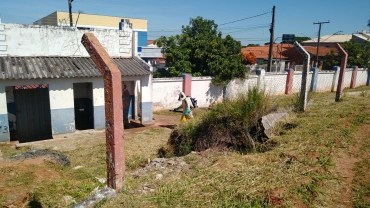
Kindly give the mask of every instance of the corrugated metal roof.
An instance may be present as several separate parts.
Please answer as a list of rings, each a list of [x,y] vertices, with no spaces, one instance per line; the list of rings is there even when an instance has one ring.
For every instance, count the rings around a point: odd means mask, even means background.
[[[5,56],[0,58],[0,79],[30,79],[53,78],[61,78],[84,77],[98,77],[102,75],[90,57],[21,57]],[[121,72],[122,76],[138,76],[149,75],[151,72],[142,67],[139,63],[132,58],[112,58]]]
[[[320,42],[323,43],[341,43],[349,41],[352,39],[352,35],[325,35],[320,37]],[[319,38],[314,38],[316,39],[313,39],[301,42],[304,44],[305,43],[317,43],[318,39]]]

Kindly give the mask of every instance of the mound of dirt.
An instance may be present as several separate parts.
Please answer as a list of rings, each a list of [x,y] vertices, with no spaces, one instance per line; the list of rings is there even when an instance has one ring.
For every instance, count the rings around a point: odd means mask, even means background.
[[[68,156],[65,155],[60,153],[47,150],[40,150],[32,149],[28,151],[14,156],[10,157],[11,160],[21,160],[39,157],[44,156],[48,156],[59,163],[60,164],[64,166],[68,166],[70,165],[70,161],[68,157]]]

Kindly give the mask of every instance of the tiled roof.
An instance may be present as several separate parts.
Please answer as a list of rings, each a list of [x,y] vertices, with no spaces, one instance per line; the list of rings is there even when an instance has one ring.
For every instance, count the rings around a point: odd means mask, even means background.
[[[21,57],[5,56],[0,58],[0,79],[30,79],[53,78],[63,78],[86,77],[97,77],[102,76],[100,72],[90,57]],[[151,72],[147,70],[133,58],[112,58],[121,72],[122,76],[138,76],[149,75]]]
[[[247,53],[251,52],[258,58],[268,59],[269,49],[269,45],[264,45],[266,46],[255,46],[242,48],[242,53]],[[290,48],[295,47],[291,44],[274,44],[273,47],[273,58],[276,59],[285,59],[289,58],[285,56],[281,53],[284,51]]]

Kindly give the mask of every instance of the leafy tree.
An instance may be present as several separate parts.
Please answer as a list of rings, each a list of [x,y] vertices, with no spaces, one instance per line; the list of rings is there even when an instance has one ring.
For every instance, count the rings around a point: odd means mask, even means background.
[[[241,50],[241,42],[235,40],[229,35],[222,39],[222,34],[218,29],[218,25],[212,20],[203,19],[201,16],[194,19],[191,18],[188,26],[182,26],[182,34],[168,37],[162,36],[155,41],[155,44],[162,48],[162,52],[166,57],[166,65],[168,68],[168,72],[172,77],[180,76],[184,73],[192,74],[192,76],[213,76],[212,84],[227,86],[225,85],[235,77],[244,78],[247,70],[247,69],[242,63],[243,58],[240,52]]]
[[[294,41],[298,41],[296,42],[300,43],[304,41],[311,40],[311,38],[307,37],[296,37],[295,36]]]
[[[247,47],[252,46],[260,46],[260,44],[248,44]]]
[[[365,41],[361,44],[355,41],[356,40],[352,40],[342,44],[342,46],[346,51],[348,54],[347,67],[353,66],[355,65],[359,67],[364,67],[369,69],[370,67],[370,43],[369,41]]]
[[[249,53],[245,52],[247,53],[243,53],[243,59],[244,57],[243,64],[249,65],[252,65],[256,63],[257,59],[254,53],[250,52]]]
[[[340,66],[341,60],[341,56],[337,54],[332,50],[331,49],[330,53],[326,54],[323,60],[323,70],[332,70],[332,67],[335,66]]]
[[[345,42],[341,44],[344,50],[347,52],[348,56],[347,65],[346,67],[357,66],[361,68],[370,68],[370,42],[365,40],[363,44],[358,43],[354,40],[350,40],[352,41]],[[324,68],[327,69],[331,69],[331,67],[336,65],[340,65],[341,56],[339,55],[335,55],[334,52],[331,52],[325,56],[324,59]]]
[[[369,18],[367,26],[370,27],[370,20]]]

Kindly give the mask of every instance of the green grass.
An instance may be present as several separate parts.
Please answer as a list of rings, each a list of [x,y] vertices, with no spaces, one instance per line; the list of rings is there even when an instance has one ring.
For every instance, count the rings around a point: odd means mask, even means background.
[[[335,93],[316,93],[312,95],[314,105],[308,106],[305,112],[299,113],[292,112],[275,127],[273,139],[278,145],[267,152],[224,152],[206,151],[201,154],[192,154],[184,156],[184,160],[190,165],[177,174],[165,173],[162,180],[155,179],[156,171],[148,171],[146,176],[136,177],[132,173],[143,166],[147,160],[157,157],[158,149],[166,144],[170,135],[170,129],[150,129],[125,138],[126,175],[125,186],[116,198],[102,201],[94,207],[277,207],[338,207],[343,206],[370,207],[370,155],[369,151],[370,145],[369,131],[370,125],[370,115],[369,96],[348,95],[340,102],[335,102]],[[2,187],[29,191],[32,195],[29,206],[40,203],[42,207],[66,207],[61,197],[70,195],[78,202],[85,199],[95,187],[105,185],[98,182],[94,177],[106,177],[105,155],[105,143],[65,152],[71,159],[71,167],[65,167],[49,162],[43,167],[33,165],[25,167],[14,166],[0,167],[0,173],[3,177],[0,184],[0,204],[5,205],[9,198],[3,191]],[[354,180],[351,187],[346,186],[337,163],[347,158],[358,158],[353,167]],[[5,158],[27,150],[23,149],[17,150],[10,146],[1,144],[0,148]],[[283,107],[291,104],[293,95],[271,97]],[[38,182],[37,171],[50,171],[55,176]],[[139,191],[142,186],[148,186],[156,191],[144,193]],[[343,198],[343,191],[353,188],[349,199]],[[187,129],[189,135],[194,134],[192,128]],[[80,165],[84,167],[76,170],[72,168]],[[369,86],[359,90],[370,90]],[[241,111],[231,111],[236,115]],[[342,204],[348,199],[349,204]],[[197,116],[194,125],[199,121]]]

